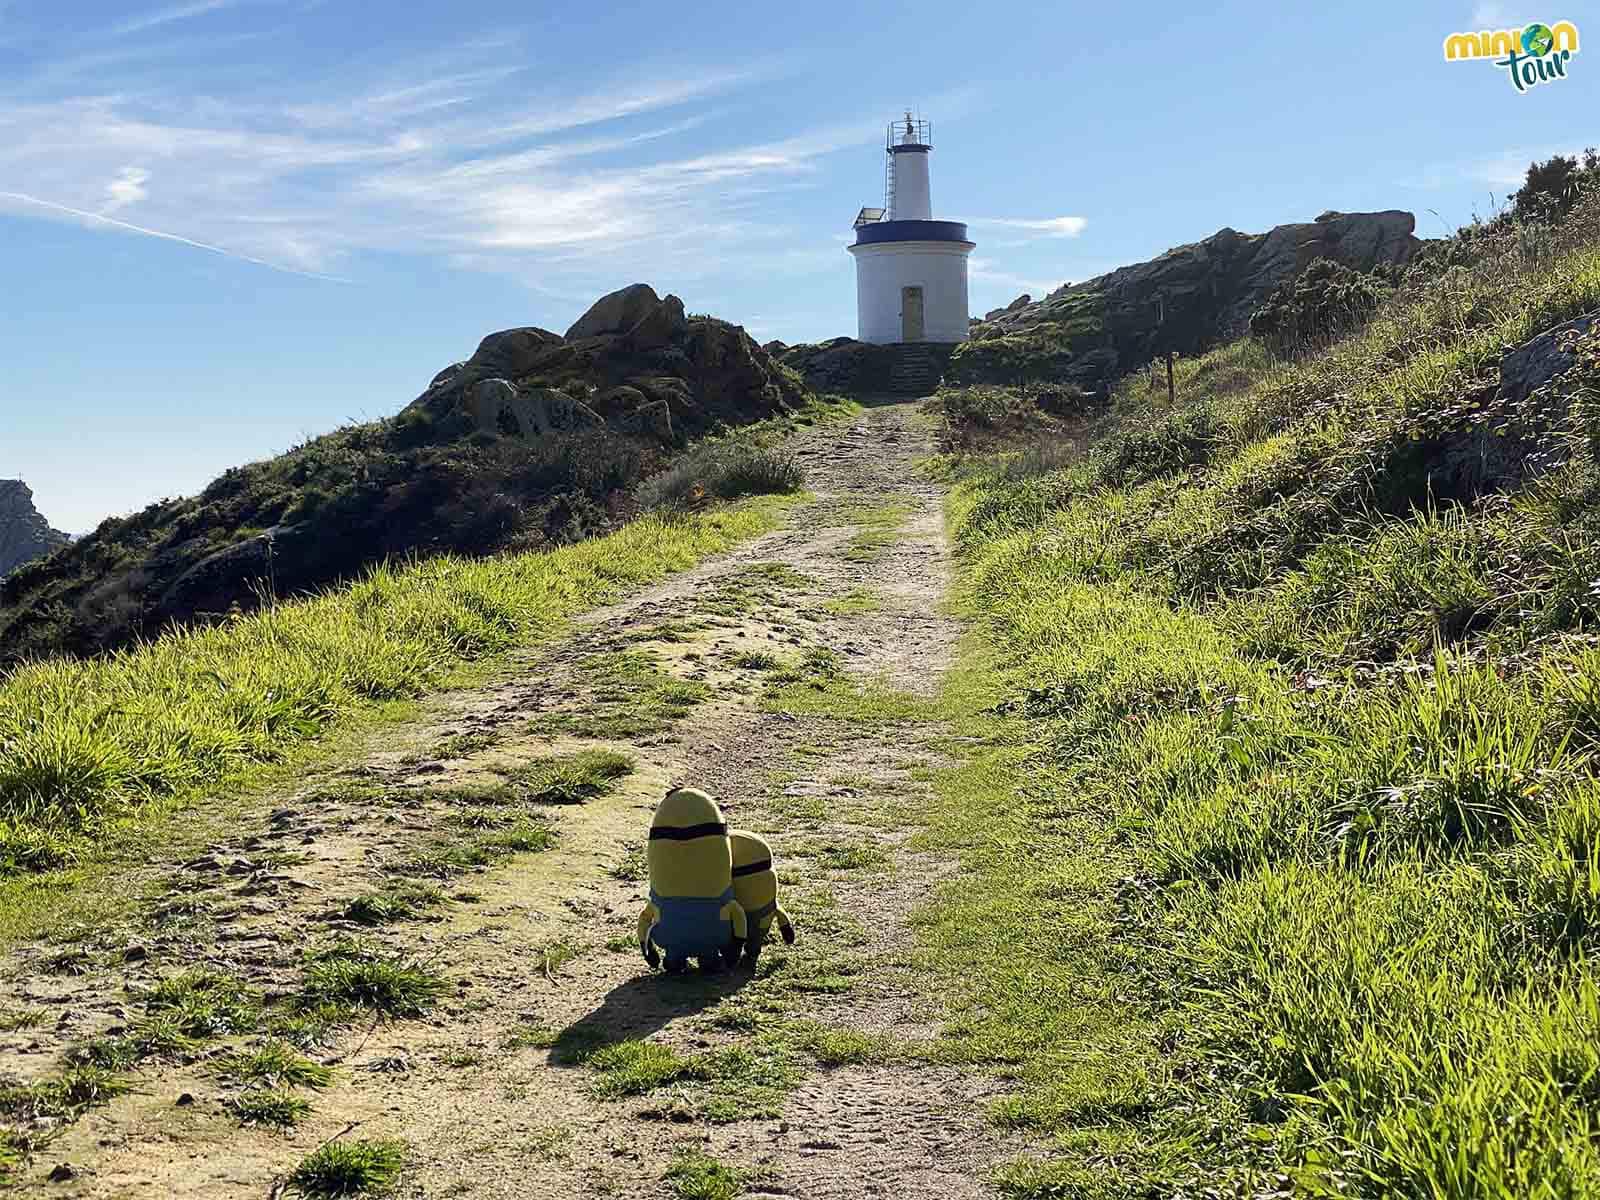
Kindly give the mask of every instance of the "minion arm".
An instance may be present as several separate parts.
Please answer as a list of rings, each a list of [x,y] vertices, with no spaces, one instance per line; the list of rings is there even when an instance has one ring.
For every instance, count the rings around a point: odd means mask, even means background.
[[[648,966],[653,969],[659,965],[659,955],[651,940],[651,935],[661,916],[654,903],[647,903],[638,920],[638,935],[641,952]]]

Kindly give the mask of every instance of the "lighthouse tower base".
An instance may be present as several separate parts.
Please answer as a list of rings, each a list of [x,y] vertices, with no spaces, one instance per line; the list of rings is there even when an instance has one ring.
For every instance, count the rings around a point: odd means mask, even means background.
[[[864,243],[849,247],[856,261],[859,340],[879,344],[910,342],[954,343],[966,340],[968,333],[968,293],[967,258],[973,246],[965,241],[911,241]]]

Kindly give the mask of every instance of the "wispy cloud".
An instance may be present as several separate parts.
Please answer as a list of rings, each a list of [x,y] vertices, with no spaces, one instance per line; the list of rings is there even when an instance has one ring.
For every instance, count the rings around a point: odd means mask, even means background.
[[[707,244],[757,257],[791,251],[754,212],[772,190],[806,186],[823,155],[882,136],[874,118],[803,130],[768,141],[742,144],[728,137],[736,106],[723,98],[770,76],[772,67],[634,72],[627,81],[601,79],[578,93],[530,90],[524,60],[487,66],[481,48],[456,46],[411,62],[386,62],[374,78],[297,82],[277,96],[259,89],[220,96],[118,83],[114,62],[93,75],[55,74],[46,86],[0,89],[0,190],[29,211],[123,233],[140,234],[302,274],[334,276],[348,257],[366,251],[420,253],[448,263],[538,275],[550,289],[591,290],[596,279],[707,271]],[[146,29],[210,10],[192,3],[137,19]],[[161,79],[180,77],[166,65]]]
[[[99,210],[99,216],[106,216],[141,200],[146,194],[144,186],[150,176],[148,171],[134,166],[127,166],[120,171],[117,177],[106,187],[106,201]]]
[[[0,191],[0,203],[30,207],[78,220],[92,227],[101,226],[163,240],[293,274],[312,275],[279,264],[237,253],[221,247],[167,232],[137,225],[112,218],[100,213],[90,212],[59,204],[20,192]],[[332,276],[311,275],[335,282],[349,282]]]
[[[997,227],[1028,232],[1042,237],[1063,238],[1076,238],[1083,232],[1088,223],[1086,218],[1079,216],[1060,216],[1051,218],[1032,219],[989,217],[970,218],[968,224]]]
[[[186,20],[232,6],[237,0],[194,0],[194,2],[154,11],[131,19],[115,26],[106,31],[109,36],[119,37]]]

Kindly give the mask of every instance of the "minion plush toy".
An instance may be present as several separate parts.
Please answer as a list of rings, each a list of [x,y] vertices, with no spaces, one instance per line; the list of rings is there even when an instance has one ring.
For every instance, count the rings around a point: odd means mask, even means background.
[[[651,823],[647,848],[650,899],[638,922],[640,949],[647,963],[654,968],[664,954],[666,971],[674,973],[684,970],[690,957],[697,958],[703,970],[719,970],[725,955],[730,963],[736,961],[747,935],[747,923],[732,886],[732,856],[726,823],[715,801],[701,790],[684,788],[671,791],[658,805]]]
[[[778,882],[773,866],[771,850],[767,842],[756,834],[733,830],[729,835],[732,849],[732,872],[735,897],[745,914],[748,926],[748,936],[743,950],[750,965],[755,964],[772,925],[776,922],[784,942],[793,945],[796,934],[788,915],[778,903]]]

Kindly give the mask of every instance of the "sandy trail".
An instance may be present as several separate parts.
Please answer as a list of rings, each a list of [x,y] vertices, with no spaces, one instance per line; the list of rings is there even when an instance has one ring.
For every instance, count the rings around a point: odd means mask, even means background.
[[[157,865],[143,926],[100,941],[73,975],[45,948],[23,948],[6,968],[21,1004],[60,1006],[59,1026],[0,1035],[0,1074],[38,1076],[70,1042],[114,1028],[137,1013],[128,991],[200,961],[239,975],[270,999],[295,989],[304,947],[356,929],[339,913],[451,816],[441,789],[487,779],[544,756],[596,745],[633,755],[636,769],[612,796],[552,811],[558,845],[446,883],[456,901],[426,916],[360,932],[420,957],[456,990],[428,1018],[351,1027],[311,1056],[336,1066],[335,1080],[292,1133],[238,1127],[209,1050],[190,1062],[147,1063],[134,1074],[138,1090],[86,1115],[38,1154],[27,1181],[51,1195],[93,1197],[261,1197],[312,1148],[357,1122],[355,1137],[402,1137],[410,1148],[399,1196],[543,1197],[671,1195],[662,1173],[683,1150],[698,1150],[745,1171],[744,1195],[947,1197],[984,1196],[986,1170],[1008,1149],[982,1119],[994,1078],[912,1053],[938,1032],[938,999],[914,968],[908,918],[953,867],[910,848],[941,728],[925,714],[855,720],[764,701],[770,663],[829,649],[850,676],[928,698],[950,660],[959,628],[940,608],[952,573],[937,489],[914,472],[932,437],[913,405],[898,403],[795,439],[815,499],[795,508],[783,528],[581,620],[569,637],[526,653],[492,685],[442,695],[420,720],[374,737],[363,755],[272,799],[204,854]],[[769,948],[758,971],[676,981],[647,973],[628,940],[646,891],[637,867],[650,808],[670,783],[702,785],[721,797],[731,824],[763,831],[774,842],[802,937],[796,948]],[[574,1026],[665,1043],[688,1055],[779,1045],[783,1077],[737,1088],[687,1081],[616,1099],[600,1094],[596,1071],[539,1042]],[[875,1052],[810,1056],[762,1029],[781,1020],[863,1035]],[[671,720],[628,724],[649,706],[637,689],[643,678],[710,689]]]

